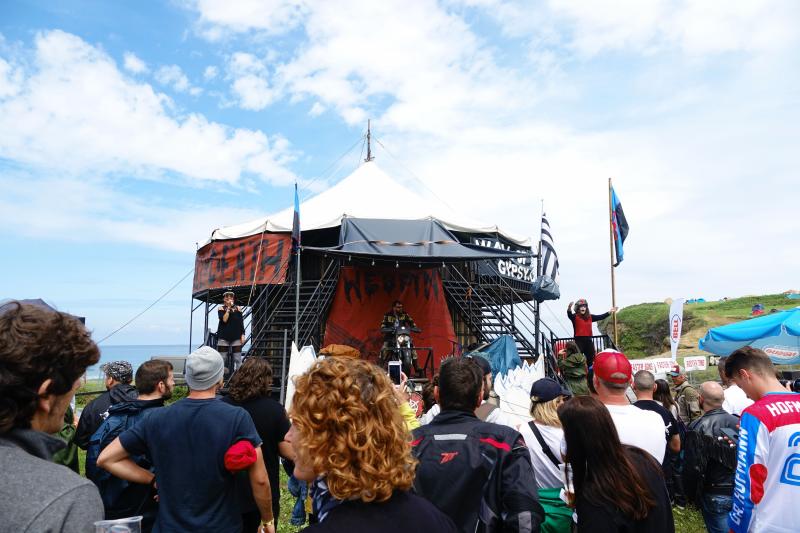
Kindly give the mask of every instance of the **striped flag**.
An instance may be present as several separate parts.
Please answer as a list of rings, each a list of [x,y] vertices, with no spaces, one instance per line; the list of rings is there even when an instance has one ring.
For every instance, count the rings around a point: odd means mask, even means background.
[[[294,206],[294,211],[291,236],[292,240],[292,250],[296,253],[299,249],[301,242],[300,217],[299,200],[297,183],[295,183]]]
[[[612,186],[611,191],[611,220],[614,245],[615,258],[614,267],[618,266],[622,261],[624,256],[623,249],[623,244],[629,232],[629,227],[620,202]]]
[[[549,278],[558,284],[559,268],[559,264],[552,237],[549,224],[545,213],[542,213],[540,252],[542,257],[541,264],[542,269],[541,274]]]

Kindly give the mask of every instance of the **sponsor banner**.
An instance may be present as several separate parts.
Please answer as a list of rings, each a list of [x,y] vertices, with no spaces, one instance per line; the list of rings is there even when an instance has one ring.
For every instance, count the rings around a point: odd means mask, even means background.
[[[632,372],[634,375],[638,372],[644,370],[648,371],[654,374],[656,373],[656,369],[655,365],[652,360],[631,360]]]
[[[401,300],[406,311],[422,331],[412,335],[414,345],[418,347],[432,347],[435,367],[438,371],[441,359],[450,352],[455,335],[451,317],[444,294],[441,277],[438,269],[364,267],[348,266],[341,269],[335,294],[326,324],[323,345],[336,344],[348,345],[360,351],[363,358],[374,361],[379,357],[384,337],[379,328],[384,314],[391,309],[393,300]],[[428,357],[428,350],[418,350],[417,355],[420,368],[424,365]]]
[[[671,358],[656,358],[654,359],[648,359],[630,360],[633,374],[641,370],[646,370],[654,374],[664,374],[669,371],[674,363]]]
[[[208,290],[251,285],[255,279],[255,284],[281,284],[286,280],[287,260],[291,251],[291,239],[289,234],[267,234],[259,234],[239,239],[215,241],[199,249],[196,255],[193,289],[193,294]]]
[[[763,347],[763,351],[770,357],[774,364],[796,364],[798,356],[800,358],[800,350],[796,347],[781,345],[768,345]]]
[[[707,369],[707,360],[705,356],[695,356],[691,357],[684,357],[684,368],[687,372]]]
[[[536,265],[533,257],[512,258],[499,258],[495,260],[494,268],[504,277],[527,282],[534,283],[536,276]],[[532,253],[531,247],[522,247],[509,242],[504,239],[495,237],[471,237],[471,244],[484,248],[530,254]],[[481,264],[479,268],[482,275],[496,275],[494,270]]]
[[[676,361],[678,348],[682,330],[683,312],[684,299],[675,299],[671,304],[669,312],[669,332],[671,348],[672,361]]]

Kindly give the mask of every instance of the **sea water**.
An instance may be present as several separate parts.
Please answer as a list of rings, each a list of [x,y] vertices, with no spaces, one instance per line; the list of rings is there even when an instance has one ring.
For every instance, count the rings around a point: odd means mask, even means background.
[[[98,364],[88,367],[86,373],[86,379],[102,379],[103,377],[100,367],[103,363],[118,361],[126,361],[132,364],[134,374],[139,365],[155,356],[186,356],[191,352],[188,343],[180,345],[100,345],[101,356]],[[197,345],[193,345],[191,349],[196,349]]]

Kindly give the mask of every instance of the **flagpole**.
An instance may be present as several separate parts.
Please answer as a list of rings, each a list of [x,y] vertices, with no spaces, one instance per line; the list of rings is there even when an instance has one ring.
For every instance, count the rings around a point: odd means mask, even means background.
[[[611,279],[612,301],[612,309],[616,309],[615,288],[614,250],[613,210],[612,191],[612,180],[609,176],[608,181],[609,213],[609,224],[610,246],[610,259]],[[618,346],[616,310],[612,311],[613,323],[613,330],[614,344]]]
[[[300,229],[298,223],[297,233],[296,256],[296,283],[295,306],[295,314],[294,343],[299,347],[299,313],[300,303],[301,271],[301,257],[300,234]],[[295,198],[297,201],[297,185],[295,182]],[[296,209],[300,209],[296,205]]]
[[[541,243],[543,224],[543,218],[544,214],[543,205],[543,199],[541,199],[540,226],[538,248],[537,252],[536,273],[536,279],[538,279],[541,274],[541,255],[542,248]],[[538,352],[540,344],[540,305],[537,299],[534,299],[535,321],[535,345]]]

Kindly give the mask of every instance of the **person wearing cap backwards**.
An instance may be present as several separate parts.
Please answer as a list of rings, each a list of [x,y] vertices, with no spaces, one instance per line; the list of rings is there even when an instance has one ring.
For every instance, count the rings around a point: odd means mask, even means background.
[[[223,307],[218,310],[218,315],[219,321],[217,333],[218,337],[218,347],[224,358],[230,346],[233,353],[235,369],[241,365],[241,350],[246,338],[242,311],[235,303],[235,294],[231,291],[226,291],[223,295]]]
[[[107,470],[114,476],[136,483],[150,484],[158,488],[159,506],[154,532],[241,532],[242,524],[235,486],[236,473],[247,469],[253,494],[262,519],[260,530],[275,533],[270,486],[261,449],[262,441],[249,414],[242,408],[217,400],[215,396],[223,381],[223,360],[218,351],[204,345],[188,356],[185,368],[185,378],[190,391],[189,396],[155,412],[124,432],[103,450],[98,459],[98,466]],[[145,454],[151,459],[156,475],[131,461],[131,456]]]
[[[595,347],[592,339],[593,333],[592,324],[608,317],[611,313],[616,311],[616,308],[612,308],[608,312],[597,315],[591,314],[588,308],[588,302],[584,299],[580,299],[576,302],[570,302],[567,311],[567,316],[573,325],[575,342],[584,354],[586,356],[588,367],[592,367],[595,355]]]
[[[674,397],[677,404],[679,417],[687,426],[693,421],[702,416],[702,411],[699,404],[699,394],[695,388],[687,382],[687,378],[684,371],[678,364],[674,364],[668,373],[674,385]]]
[[[642,448],[653,456],[659,464],[663,462],[666,448],[665,427],[662,418],[655,412],[641,409],[631,404],[626,397],[626,390],[629,386],[632,376],[631,364],[623,353],[613,350],[604,350],[598,354],[595,360],[593,382],[599,399],[606,407],[611,415],[622,443]]]
[[[131,364],[126,361],[115,361],[101,365],[101,369],[105,375],[105,386],[107,390],[85,406],[81,413],[74,441],[81,448],[86,450],[92,436],[102,423],[110,406],[120,403],[136,400],[138,396],[136,389],[131,384],[133,377],[133,370]]]

